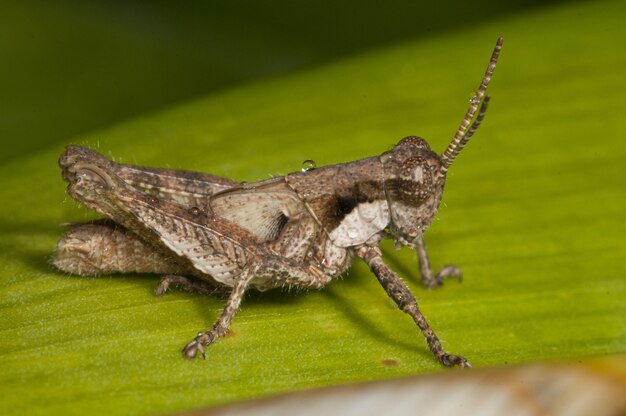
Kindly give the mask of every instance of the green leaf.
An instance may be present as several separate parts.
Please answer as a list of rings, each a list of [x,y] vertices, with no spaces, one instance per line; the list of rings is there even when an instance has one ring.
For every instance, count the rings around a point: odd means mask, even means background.
[[[406,134],[426,137],[436,151],[442,151],[453,134],[482,75],[497,35],[506,37],[503,52],[490,89],[491,106],[484,123],[450,171],[442,209],[426,237],[434,267],[453,262],[464,270],[464,282],[448,281],[442,289],[430,291],[420,286],[414,253],[384,244],[386,261],[404,277],[448,352],[462,354],[478,367],[555,358],[581,357],[626,351],[626,244],[623,115],[626,110],[624,4],[615,1],[563,4],[384,49],[310,70],[214,94],[198,101],[73,139],[126,163],[200,170],[240,180],[258,180],[300,169],[301,161],[313,158],[318,166],[348,161],[382,153]],[[391,303],[371,273],[358,261],[346,276],[320,291],[250,293],[235,319],[231,334],[208,349],[206,360],[184,361],[179,350],[198,332],[213,324],[225,301],[174,291],[160,300],[152,295],[157,280],[154,276],[130,275],[83,278],[58,273],[48,264],[56,240],[65,232],[60,223],[95,218],[67,197],[55,162],[64,147],[60,144],[0,165],[0,310],[0,377],[1,413],[66,413],[149,414],[176,411],[310,387],[430,372],[441,370],[414,324]]]

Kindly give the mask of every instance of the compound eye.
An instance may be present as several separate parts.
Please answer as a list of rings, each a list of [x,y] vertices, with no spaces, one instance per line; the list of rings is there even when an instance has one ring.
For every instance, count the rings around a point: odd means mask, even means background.
[[[427,168],[429,172],[433,173],[437,171],[440,167],[440,163],[437,159],[431,158],[426,160],[426,168]]]

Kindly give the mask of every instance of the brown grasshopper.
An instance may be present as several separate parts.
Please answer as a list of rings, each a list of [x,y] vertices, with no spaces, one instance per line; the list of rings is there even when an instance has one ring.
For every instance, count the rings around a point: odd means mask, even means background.
[[[209,294],[230,288],[226,307],[213,327],[195,337],[184,349],[184,356],[190,360],[200,353],[204,356],[205,348],[226,333],[247,289],[254,288],[261,290],[286,286],[321,288],[346,271],[356,256],[364,260],[399,308],[413,318],[438,361],[446,366],[471,367],[465,358],[447,353],[419,309],[417,301],[403,282],[383,261],[379,243],[389,234],[399,243],[417,250],[422,281],[429,289],[440,285],[447,276],[462,277],[457,266],[449,265],[433,275],[422,236],[435,216],[442,197],[447,171],[463,147],[481,124],[489,101],[486,91],[503,43],[499,38],[484,77],[456,134],[442,155],[433,152],[425,140],[412,136],[404,138],[391,150],[380,155],[352,162],[296,172],[254,183],[241,183],[216,176],[188,171],[148,168],[114,163],[94,151],[70,145],[58,160],[70,195],[86,206],[105,215],[108,219],[75,225],[57,244],[53,265],[64,271],[80,275],[138,272],[164,274],[155,293],[163,295],[171,284],[176,284],[186,290]]]

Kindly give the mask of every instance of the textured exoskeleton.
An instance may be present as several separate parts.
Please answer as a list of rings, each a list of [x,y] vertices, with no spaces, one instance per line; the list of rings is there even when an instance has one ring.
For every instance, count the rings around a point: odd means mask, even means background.
[[[446,353],[419,309],[415,299],[407,287],[383,261],[378,243],[389,234],[399,243],[417,250],[422,280],[429,287],[436,287],[447,276],[461,277],[459,268],[449,265],[433,276],[428,260],[422,236],[434,218],[441,200],[448,168],[482,121],[489,98],[485,93],[503,42],[499,39],[482,82],[455,137],[442,155],[435,153],[423,139],[413,136],[402,139],[392,150],[375,157],[290,174],[255,183],[240,183],[216,176],[193,172],[139,167],[114,163],[94,151],[79,146],[69,146],[59,160],[63,176],[68,183],[68,193],[86,206],[105,215],[107,219],[76,225],[58,242],[54,262],[59,269],[79,275],[96,275],[120,272],[158,273],[163,275],[156,294],[162,295],[172,283],[185,289],[210,294],[228,289],[230,293],[226,307],[215,325],[197,336],[184,349],[184,357],[191,358],[226,332],[240,304],[245,290],[251,287],[261,290],[288,285],[319,289],[347,270],[356,256],[364,259],[397,306],[415,320],[436,357],[445,366],[470,366],[463,357]]]

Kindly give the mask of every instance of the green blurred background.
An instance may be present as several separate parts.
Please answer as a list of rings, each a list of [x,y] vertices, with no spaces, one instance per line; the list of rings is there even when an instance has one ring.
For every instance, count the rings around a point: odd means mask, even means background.
[[[48,263],[64,222],[95,218],[65,196],[56,160],[66,144],[87,145],[119,161],[146,165],[193,169],[250,181],[298,170],[303,159],[313,159],[323,166],[382,153],[406,134],[423,135],[437,152],[443,150],[452,136],[481,77],[498,35],[506,41],[490,90],[492,102],[484,124],[450,171],[441,211],[426,237],[434,267],[453,262],[462,267],[466,279],[429,292],[419,284],[414,252],[394,250],[389,241],[382,246],[386,260],[407,282],[448,351],[465,355],[477,368],[556,359],[578,359],[626,353],[626,220],[626,151],[623,116],[626,112],[626,3],[617,0],[586,2],[344,2],[184,2],[0,2],[0,321],[0,414],[163,414],[304,388],[441,371],[412,322],[392,304],[366,267],[357,262],[346,277],[320,291],[249,293],[228,337],[210,347],[206,361],[185,362],[178,351],[195,333],[213,323],[225,301],[174,291],[161,299],[154,298],[155,276],[133,275],[80,278],[56,272]]]
[[[0,67],[0,136],[4,145],[0,160],[7,160],[95,129],[239,84],[324,63],[404,40],[432,36],[443,31],[461,31],[468,26],[550,2],[535,0],[518,0],[503,2],[481,0],[468,4],[456,1],[443,2],[395,1],[386,2],[286,1],[187,1],[183,3],[167,1],[28,1],[2,2],[0,6],[0,51],[3,63]]]

